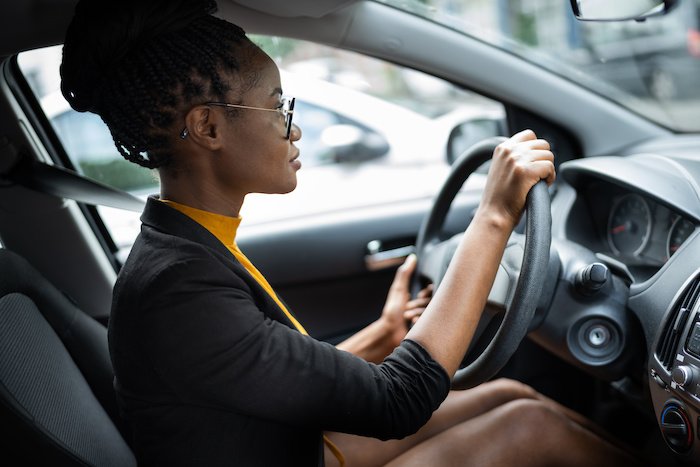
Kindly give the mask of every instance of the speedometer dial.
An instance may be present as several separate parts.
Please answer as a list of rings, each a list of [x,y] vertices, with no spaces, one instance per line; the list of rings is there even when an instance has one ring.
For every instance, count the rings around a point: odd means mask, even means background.
[[[629,194],[618,199],[611,210],[608,222],[608,238],[610,246],[614,252],[623,255],[638,255],[644,248],[649,240],[652,224],[651,212],[647,203],[641,196],[634,194]]]
[[[670,258],[682,244],[691,234],[695,228],[694,224],[687,220],[679,216],[674,222],[669,232],[667,243],[667,256]]]

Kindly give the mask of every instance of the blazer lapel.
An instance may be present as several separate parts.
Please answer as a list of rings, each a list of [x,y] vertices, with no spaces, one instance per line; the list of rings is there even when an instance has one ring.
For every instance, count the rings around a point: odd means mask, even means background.
[[[225,258],[227,264],[235,274],[244,279],[256,296],[263,300],[265,306],[261,311],[277,321],[281,322],[291,328],[296,329],[293,324],[270,296],[220,240],[200,224],[181,212],[159,201],[157,196],[153,195],[148,197],[145,207],[140,219],[144,225],[206,246]]]

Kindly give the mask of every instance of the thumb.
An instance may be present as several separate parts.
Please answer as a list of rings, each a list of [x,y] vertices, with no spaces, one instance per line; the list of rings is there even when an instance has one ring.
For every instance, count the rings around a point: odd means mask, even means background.
[[[402,265],[397,269],[396,275],[394,280],[394,284],[402,287],[403,288],[407,288],[410,279],[412,275],[416,268],[417,258],[415,254],[410,254],[406,259]]]

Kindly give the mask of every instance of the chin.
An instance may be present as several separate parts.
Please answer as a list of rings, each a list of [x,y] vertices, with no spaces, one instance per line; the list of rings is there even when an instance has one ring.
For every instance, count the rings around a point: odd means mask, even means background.
[[[288,186],[284,190],[279,192],[279,194],[285,194],[290,193],[295,190],[297,186],[297,183],[296,178],[293,183],[292,183]]]
[[[267,189],[257,191],[260,193],[269,194],[280,194],[280,195],[289,193],[295,190],[297,186],[297,180],[295,176],[294,179],[282,184],[276,184],[276,186],[267,188]]]
[[[284,194],[289,193],[295,190],[297,186],[298,182],[296,171],[291,178],[288,180],[284,191],[283,191],[279,194]]]

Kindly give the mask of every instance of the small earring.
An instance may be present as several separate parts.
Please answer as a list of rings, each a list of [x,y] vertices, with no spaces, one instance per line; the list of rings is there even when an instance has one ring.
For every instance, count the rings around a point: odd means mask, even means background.
[[[189,133],[188,129],[186,128],[184,128],[180,134],[180,138],[184,140],[185,139],[186,139]]]

